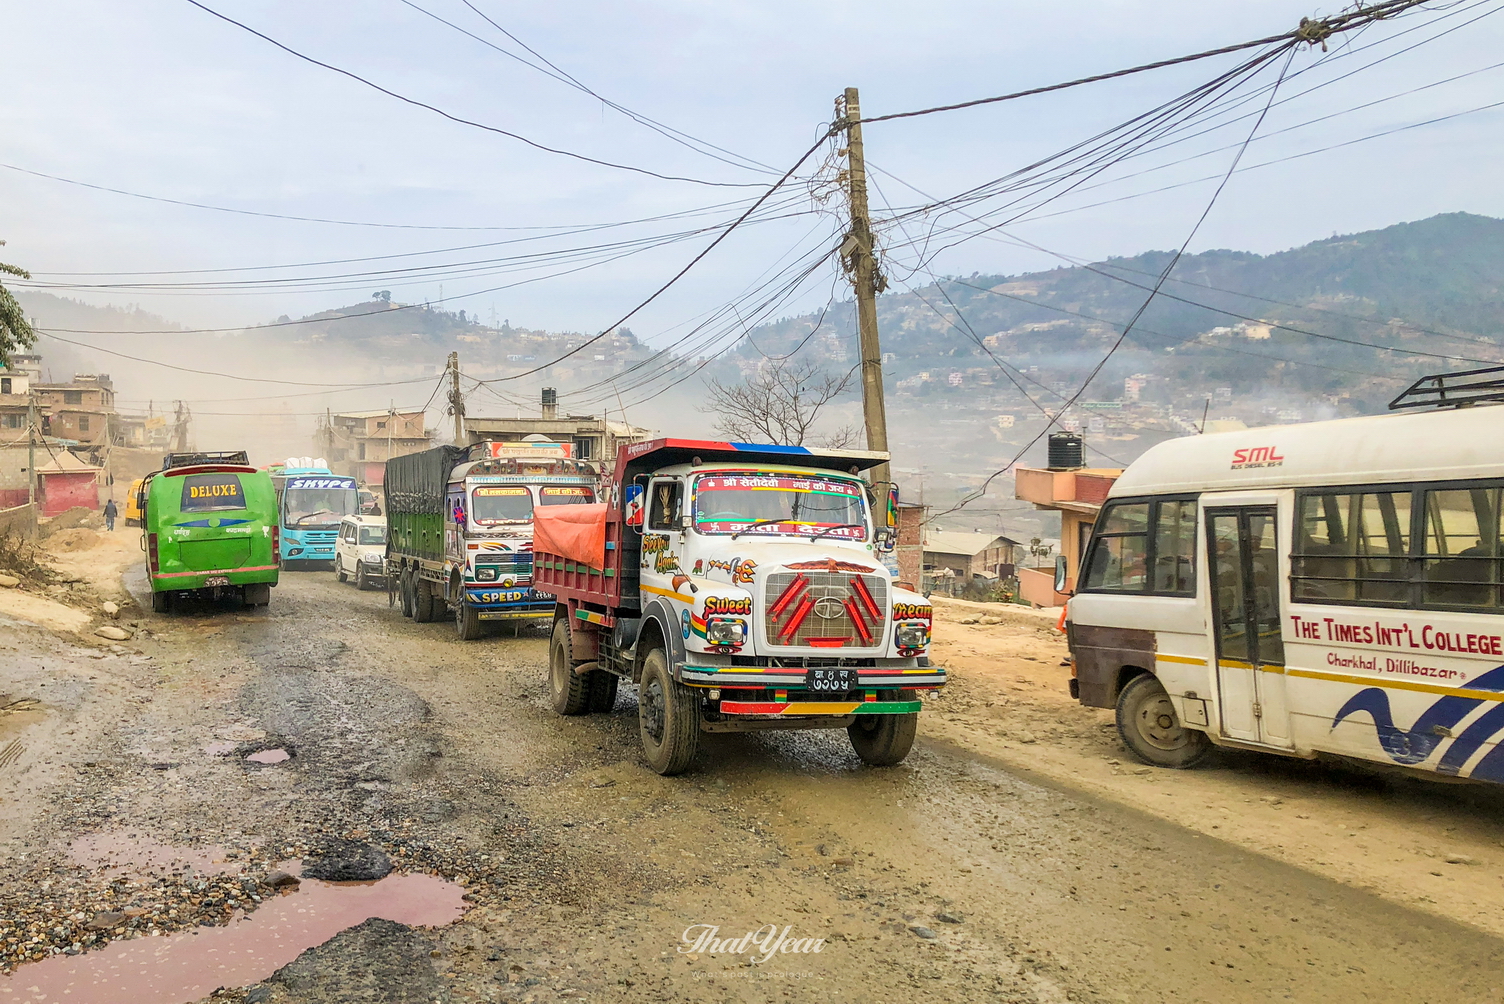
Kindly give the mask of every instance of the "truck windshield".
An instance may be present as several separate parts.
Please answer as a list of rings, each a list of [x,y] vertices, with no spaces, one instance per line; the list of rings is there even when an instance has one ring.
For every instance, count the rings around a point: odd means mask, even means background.
[[[531,519],[533,506],[531,494],[527,487],[519,486],[475,487],[472,492],[471,520],[474,524],[484,526],[527,521]]]
[[[353,488],[346,489],[338,488],[301,489],[288,488],[284,494],[285,527],[294,529],[337,528],[343,516],[356,512],[357,494]]]
[[[586,504],[595,502],[594,493],[591,488],[583,486],[543,486],[538,489],[539,493],[539,503],[543,505]]]
[[[702,475],[695,484],[694,525],[701,534],[789,534],[865,541],[868,533],[863,488],[858,482],[827,478],[777,474]]]
[[[386,541],[386,528],[381,526],[362,526],[359,530],[359,545],[384,545]]]

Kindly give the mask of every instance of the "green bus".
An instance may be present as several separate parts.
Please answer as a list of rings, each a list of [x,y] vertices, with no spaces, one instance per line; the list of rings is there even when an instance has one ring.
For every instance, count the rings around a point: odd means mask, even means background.
[[[250,606],[267,606],[271,588],[278,581],[277,553],[279,538],[276,497],[270,475],[242,463],[207,462],[172,466],[175,457],[167,457],[162,470],[147,476],[138,494],[144,528],[143,541],[154,612],[170,611],[175,598],[197,591],[217,598],[234,595]]]

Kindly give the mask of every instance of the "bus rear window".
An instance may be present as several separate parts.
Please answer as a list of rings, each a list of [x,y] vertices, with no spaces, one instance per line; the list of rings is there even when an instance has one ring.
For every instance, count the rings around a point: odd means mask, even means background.
[[[1099,519],[1098,529],[1085,564],[1084,587],[1087,591],[1125,592],[1189,596],[1195,593],[1195,552],[1197,505],[1194,499],[1165,499],[1161,500],[1109,504]]]
[[[538,489],[539,493],[539,502],[543,505],[586,504],[595,502],[593,489],[585,486],[543,486]]]
[[[202,474],[186,476],[183,480],[180,508],[182,512],[198,512],[220,510],[239,510],[245,508],[245,496],[239,477],[234,474]]]

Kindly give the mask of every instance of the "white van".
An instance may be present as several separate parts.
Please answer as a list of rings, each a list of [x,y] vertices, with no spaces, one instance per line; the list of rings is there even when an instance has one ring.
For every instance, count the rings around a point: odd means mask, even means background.
[[[1085,705],[1115,709],[1124,741],[1145,763],[1190,767],[1214,744],[1305,757],[1324,752],[1478,779],[1504,781],[1504,559],[1500,541],[1504,473],[1504,407],[1478,406],[1188,437],[1158,445],[1130,466],[1112,488],[1083,560],[1079,589],[1068,605],[1073,694]]]
[[[384,516],[350,515],[342,519],[335,547],[334,571],[339,582],[344,582],[353,578],[356,588],[361,589],[385,583],[384,571],[387,537],[386,520]]]

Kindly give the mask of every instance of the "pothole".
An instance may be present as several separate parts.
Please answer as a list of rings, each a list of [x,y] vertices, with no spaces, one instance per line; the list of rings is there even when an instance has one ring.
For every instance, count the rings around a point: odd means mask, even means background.
[[[304,878],[294,891],[270,898],[250,915],[238,915],[226,927],[201,927],[166,936],[150,936],[112,942],[104,948],[75,956],[56,956],[20,967],[8,977],[0,977],[0,1004],[45,1004],[65,1000],[81,1004],[185,1004],[205,997],[220,987],[238,987],[263,980],[305,951],[366,920],[378,918],[416,927],[441,927],[458,919],[466,908],[463,885],[427,874],[392,874],[373,882],[325,882]]]

